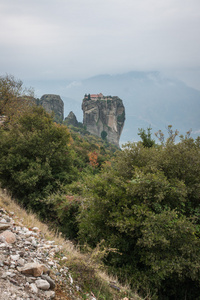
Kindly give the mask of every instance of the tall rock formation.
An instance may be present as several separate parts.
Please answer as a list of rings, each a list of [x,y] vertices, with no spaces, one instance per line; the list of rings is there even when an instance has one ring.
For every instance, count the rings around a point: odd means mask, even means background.
[[[45,110],[49,113],[54,112],[55,114],[55,119],[58,121],[63,121],[64,117],[64,105],[63,101],[59,95],[50,94],[46,94],[42,96],[38,104],[43,106]]]
[[[82,103],[83,117],[83,124],[91,134],[93,134],[103,138],[119,147],[119,141],[122,130],[124,125],[125,117],[125,109],[122,101],[119,97],[115,96],[114,97],[108,96],[104,96],[100,94],[85,95]]]
[[[66,125],[71,125],[75,127],[78,127],[78,122],[76,117],[74,113],[71,111],[65,119],[64,122]]]

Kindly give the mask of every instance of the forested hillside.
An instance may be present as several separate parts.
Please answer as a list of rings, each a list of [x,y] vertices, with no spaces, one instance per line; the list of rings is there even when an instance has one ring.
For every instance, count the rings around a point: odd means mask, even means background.
[[[137,290],[140,295],[147,299],[171,300],[200,299],[200,225],[199,221],[200,211],[200,136],[196,139],[191,138],[189,132],[176,143],[177,131],[168,126],[168,136],[164,136],[162,132],[158,130],[156,142],[152,137],[150,128],[139,130],[140,142],[126,144],[122,150],[118,150],[103,140],[91,136],[82,128],[69,128],[65,125],[55,123],[52,116],[45,112],[43,108],[28,104],[26,100],[18,102],[19,98],[24,99],[24,94],[14,80],[0,80],[0,104],[1,114],[6,116],[0,128],[0,183],[2,188],[7,188],[12,194],[24,207],[37,212],[41,219],[46,221],[50,227],[60,231],[68,238],[79,244],[83,251],[94,248],[99,249],[104,267],[112,274],[116,274],[122,283],[130,283],[133,290]],[[22,111],[18,104],[23,105],[23,113],[17,113]]]

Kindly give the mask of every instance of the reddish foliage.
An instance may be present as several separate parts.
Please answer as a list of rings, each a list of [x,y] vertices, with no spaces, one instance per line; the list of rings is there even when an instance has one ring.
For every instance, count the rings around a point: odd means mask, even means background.
[[[90,164],[93,168],[98,167],[99,163],[97,162],[98,156],[97,152],[95,151],[91,152],[88,154],[88,155],[90,163]]]

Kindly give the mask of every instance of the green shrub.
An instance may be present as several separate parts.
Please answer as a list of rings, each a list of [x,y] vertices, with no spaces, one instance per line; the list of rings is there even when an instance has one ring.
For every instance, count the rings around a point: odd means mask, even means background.
[[[101,137],[104,141],[105,139],[106,141],[107,133],[106,131],[102,131],[101,133]]]
[[[11,124],[9,130],[0,130],[0,181],[2,186],[7,188],[17,197],[22,200],[26,206],[39,207],[42,205],[41,198],[45,197],[50,193],[59,189],[60,185],[71,182],[74,175],[72,166],[71,155],[71,151],[68,145],[70,139],[70,135],[66,127],[54,123],[50,115],[44,111],[43,107],[33,107],[31,111],[27,112],[19,118],[17,125],[13,126]]]
[[[58,192],[49,196],[45,201],[46,208],[47,208],[49,212],[47,216],[49,222],[51,220],[54,229],[58,230],[63,233],[64,236],[68,239],[69,239],[73,240],[77,238],[78,228],[77,217],[79,209],[79,207],[81,203],[81,197],[70,194],[65,194]]]
[[[120,122],[124,122],[125,118],[125,112],[124,110],[122,114],[117,116],[117,121]]]
[[[200,270],[200,228],[199,223],[200,207],[199,203],[200,195],[200,155],[198,142],[187,138],[176,144],[171,142],[164,145],[153,147],[144,147],[142,143],[134,144],[128,144],[123,151],[118,152],[114,165],[106,168],[99,174],[85,182],[87,188],[83,192],[85,199],[81,207],[80,215],[78,216],[79,226],[79,241],[87,241],[93,248],[104,238],[108,247],[117,248],[119,253],[110,253],[105,261],[111,270],[123,281],[129,280],[134,288],[138,288],[144,296],[150,291],[153,299],[186,299],[198,299],[200,288],[199,274]]]
[[[153,128],[148,127],[146,131],[144,129],[140,128],[139,131],[138,135],[141,137],[142,141],[144,147],[148,147],[149,148],[154,146],[155,145],[155,141],[152,139],[151,134],[151,129]]]

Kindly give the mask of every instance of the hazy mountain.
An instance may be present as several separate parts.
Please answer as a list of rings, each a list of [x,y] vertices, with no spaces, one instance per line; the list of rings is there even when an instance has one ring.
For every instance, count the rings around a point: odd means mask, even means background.
[[[85,93],[102,93],[105,95],[117,96],[122,99],[125,106],[126,114],[126,119],[125,124],[120,141],[122,143],[139,139],[138,134],[138,128],[146,128],[151,125],[153,133],[160,129],[166,131],[167,125],[173,125],[173,128],[179,130],[180,134],[184,134],[190,129],[192,129],[192,134],[195,138],[200,132],[200,91],[194,89],[187,86],[182,82],[177,80],[164,77],[159,72],[130,72],[130,73],[115,75],[100,75],[80,81],[64,82],[55,82],[51,87],[51,91],[54,87],[54,93],[59,93],[65,104],[65,117],[72,110],[76,115],[78,120],[82,121],[83,116],[81,108],[81,104]]]

